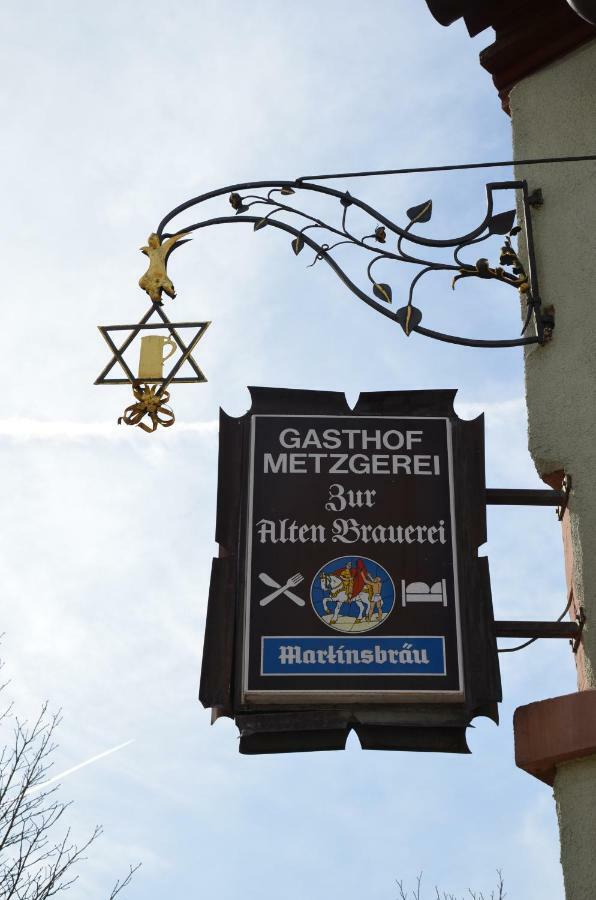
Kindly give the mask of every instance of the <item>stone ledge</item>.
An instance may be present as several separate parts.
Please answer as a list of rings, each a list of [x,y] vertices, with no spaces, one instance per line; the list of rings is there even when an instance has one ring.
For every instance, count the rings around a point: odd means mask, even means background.
[[[554,784],[557,765],[584,757],[596,755],[596,689],[591,689],[530,704],[517,708],[514,714],[515,760],[517,766],[551,786]]]

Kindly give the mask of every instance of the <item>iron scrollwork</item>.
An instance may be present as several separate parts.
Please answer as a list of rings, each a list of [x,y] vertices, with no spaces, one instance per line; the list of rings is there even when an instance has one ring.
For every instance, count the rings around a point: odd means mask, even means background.
[[[270,226],[292,235],[291,247],[297,256],[307,247],[315,254],[310,265],[325,261],[350,291],[362,301],[401,326],[407,336],[414,332],[438,340],[461,345],[485,348],[543,344],[552,338],[553,317],[541,307],[532,233],[531,210],[532,201],[525,181],[492,182],[486,185],[486,213],[481,223],[468,234],[451,239],[431,239],[418,232],[418,227],[432,219],[432,201],[428,200],[407,210],[407,224],[402,227],[352,194],[302,179],[291,181],[258,181],[231,185],[205,193],[178,206],[164,217],[156,232],[159,241],[164,245],[198,230],[216,225],[251,224],[255,232]],[[526,305],[526,314],[521,336],[503,340],[466,338],[429,329],[422,325],[422,312],[414,303],[415,291],[421,279],[430,272],[451,272],[453,288],[459,280],[472,278],[497,281],[518,290]],[[399,262],[416,267],[405,305],[393,310],[394,297],[391,285],[375,278],[375,266],[381,261]],[[173,232],[166,231],[170,223],[183,213],[206,202],[227,195],[234,214],[217,216],[179,227]],[[337,259],[336,249],[348,246],[370,255],[365,271],[371,287],[369,294],[352,280]],[[296,199],[308,192],[336,199],[338,209],[337,221],[333,224],[297,207]],[[472,263],[462,260],[462,252],[496,235],[504,237],[498,266],[483,257]],[[495,193],[506,190],[518,192],[524,213],[522,225],[515,226],[516,211],[495,212]],[[349,226],[350,211],[353,207],[370,219],[370,232],[359,238]],[[523,230],[528,262],[525,267],[512,245],[512,238]],[[427,259],[429,250],[440,252],[450,251],[453,261]],[[390,236],[397,240],[391,249]],[[532,322],[534,334],[528,334]]]
[[[166,268],[171,252],[189,241],[191,233],[216,225],[251,224],[255,232],[269,227],[291,234],[291,247],[296,257],[308,248],[314,254],[310,266],[324,260],[344,284],[360,300],[400,326],[408,337],[413,332],[444,342],[472,347],[497,348],[546,343],[552,336],[554,317],[541,306],[532,235],[531,207],[542,203],[539,190],[530,195],[526,181],[492,182],[486,185],[486,214],[478,226],[463,236],[447,239],[427,238],[418,229],[432,219],[431,199],[406,210],[407,223],[404,228],[352,194],[314,182],[342,176],[316,176],[289,181],[257,181],[226,186],[192,198],[168,213],[141,249],[150,261],[138,284],[151,300],[151,307],[136,325],[100,326],[100,330],[113,355],[94,383],[99,384],[130,384],[134,399],[118,421],[151,432],[174,423],[174,414],[168,405],[170,384],[205,382],[205,377],[191,354],[210,323],[206,322],[171,322],[163,308],[163,294],[172,299],[177,295]],[[414,303],[415,289],[428,272],[450,272],[452,287],[469,278],[497,281],[518,290],[527,307],[521,336],[510,339],[474,339],[432,330],[422,325],[422,312]],[[376,267],[381,262],[401,263],[415,268],[405,304],[394,310],[394,290],[388,282],[376,278]],[[184,212],[227,195],[233,214],[207,218],[166,232],[170,223]],[[369,293],[356,284],[338,261],[336,250],[348,247],[368,256],[365,272],[370,285]],[[471,263],[461,257],[466,250],[496,236],[503,237],[499,263],[493,266],[485,256]],[[333,200],[336,212],[334,223],[298,208],[296,200],[309,194]],[[523,211],[523,224],[515,226],[516,210],[495,212],[495,194],[500,191],[516,191]],[[134,375],[124,355],[142,332],[151,332],[141,338],[138,374]],[[511,241],[523,231],[527,264],[522,262]],[[187,345],[180,335],[180,330],[192,328],[195,334]],[[129,332],[120,346],[112,339],[112,332]],[[168,374],[164,373],[164,363],[174,353],[178,354]],[[354,208],[367,227],[364,234],[354,221]],[[184,365],[194,374],[179,372]],[[160,321],[148,322],[155,314]],[[110,374],[115,367],[119,377]]]

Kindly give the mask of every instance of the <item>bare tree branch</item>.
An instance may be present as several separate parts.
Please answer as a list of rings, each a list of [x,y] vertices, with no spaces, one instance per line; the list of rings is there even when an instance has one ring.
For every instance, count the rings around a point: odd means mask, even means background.
[[[409,896],[413,900],[424,900],[421,894],[422,872],[417,877],[415,886],[409,893],[402,880],[395,882],[399,890],[399,896],[396,900],[408,900]],[[504,882],[501,870],[497,869],[497,881],[496,890],[491,891],[490,900],[505,900],[506,895],[504,888]],[[435,884],[433,900],[459,900],[455,894],[442,891]],[[477,893],[468,887],[468,893],[470,900],[485,900],[485,896],[483,892]]]
[[[400,893],[399,896],[399,900],[407,900],[407,891],[404,889],[402,881],[397,881],[396,883],[398,887]]]
[[[109,897],[109,900],[113,900],[122,890],[124,888],[129,885],[135,872],[141,867],[142,863],[140,862],[134,866],[130,866],[129,872],[125,878],[122,882],[117,881]]]
[[[86,859],[86,853],[103,832],[98,825],[84,843],[78,844],[71,839],[69,827],[60,834],[61,821],[70,805],[58,799],[58,787],[48,788],[44,787],[53,764],[53,756],[56,749],[55,734],[61,720],[60,712],[52,713],[44,702],[36,719],[29,722],[16,717],[11,704],[0,710],[0,729],[12,728],[10,736],[0,743],[0,900],[48,900],[68,890],[78,879],[77,866]],[[123,881],[117,881],[108,898],[112,900],[128,885],[141,863],[131,867]],[[0,683],[0,693],[7,685]],[[4,665],[0,659],[0,671]]]

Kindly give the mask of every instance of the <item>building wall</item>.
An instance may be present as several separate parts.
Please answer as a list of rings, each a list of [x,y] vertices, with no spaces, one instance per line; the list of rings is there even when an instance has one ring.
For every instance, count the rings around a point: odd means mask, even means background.
[[[526,390],[528,410],[529,448],[539,474],[544,477],[561,470],[573,475],[573,489],[569,516],[565,526],[573,560],[570,585],[576,606],[583,605],[587,615],[583,651],[579,657],[579,687],[596,687],[596,162],[518,167],[516,175],[527,179],[530,189],[542,188],[545,205],[534,210],[533,218],[538,274],[543,304],[555,306],[556,323],[554,340],[544,347],[532,346],[526,353]],[[515,159],[596,153],[596,40],[521,81],[510,94]]]
[[[596,869],[594,865],[595,838],[596,780],[596,756],[567,763],[558,769],[555,781],[555,796],[561,844],[561,860],[563,865],[566,899],[571,900],[593,900],[596,896]]]

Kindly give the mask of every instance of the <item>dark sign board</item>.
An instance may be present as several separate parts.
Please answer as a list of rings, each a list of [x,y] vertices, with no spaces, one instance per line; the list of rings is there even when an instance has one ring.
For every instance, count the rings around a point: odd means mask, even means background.
[[[254,752],[343,746],[350,727],[355,728],[364,747],[466,750],[464,731],[473,715],[486,714],[495,719],[500,692],[487,563],[476,554],[485,537],[483,421],[463,422],[453,413],[453,391],[364,394],[352,411],[341,394],[259,388],[252,390],[252,410],[237,421],[222,415],[217,536],[223,556],[214,561],[201,688],[202,702],[234,717],[241,730],[241,751]]]

